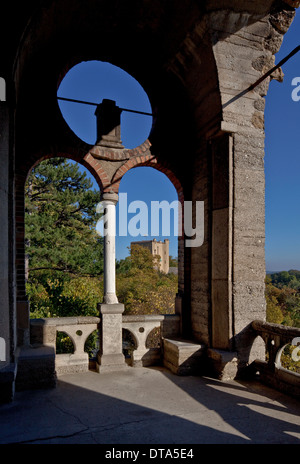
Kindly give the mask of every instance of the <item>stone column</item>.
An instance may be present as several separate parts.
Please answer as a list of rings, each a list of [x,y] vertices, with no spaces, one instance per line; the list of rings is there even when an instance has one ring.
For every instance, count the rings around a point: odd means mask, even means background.
[[[225,133],[211,140],[212,176],[212,199],[211,248],[211,302],[212,306],[211,325],[211,347],[207,350],[214,372],[219,378],[226,379],[236,378],[238,366],[238,356],[234,350],[234,315],[232,298],[232,281],[233,265],[232,261],[233,247],[232,241],[233,237],[233,140],[230,134]]]
[[[104,295],[102,304],[99,305],[99,309],[101,321],[100,326],[100,348],[97,358],[97,368],[98,372],[104,372],[118,370],[127,367],[124,356],[122,352],[122,314],[124,311],[124,305],[119,303],[117,298],[116,291],[115,266],[115,246],[116,224],[116,206],[118,199],[118,195],[113,193],[104,193],[102,196],[102,201],[104,212]]]
[[[102,203],[104,211],[104,282],[104,294],[103,303],[108,304],[115,304],[119,302],[116,295],[115,266],[115,246],[116,224],[116,205],[118,201],[118,195],[113,193],[104,193],[102,196]]]
[[[211,262],[212,325],[211,331],[212,345],[213,348],[224,350],[231,350],[233,337],[232,304],[232,205],[232,191],[233,187],[232,178],[233,165],[232,152],[232,137],[228,134],[224,134],[211,140],[212,174],[212,228],[211,251],[212,255]]]

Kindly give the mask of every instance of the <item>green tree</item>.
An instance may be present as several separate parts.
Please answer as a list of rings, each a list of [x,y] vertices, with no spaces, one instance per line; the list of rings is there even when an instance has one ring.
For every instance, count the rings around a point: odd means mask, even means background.
[[[283,271],[283,272],[271,274],[266,277],[266,293],[267,315],[267,321],[296,327],[300,327],[300,294],[299,290],[300,286],[300,282],[298,279],[300,275],[299,271]]]
[[[77,275],[100,275],[103,270],[102,245],[100,237],[96,233],[95,226],[97,218],[96,211],[96,206],[100,199],[99,193],[92,189],[92,184],[84,172],[81,172],[77,163],[72,163],[62,158],[55,158],[42,162],[33,169],[27,180],[25,190],[25,216],[26,252],[29,258],[28,267],[29,274],[40,270],[55,271]]]
[[[167,275],[162,273],[157,270],[157,263],[160,256],[152,256],[151,252],[146,248],[135,244],[130,250],[130,256],[118,263],[117,270],[117,292],[119,300],[125,305],[125,313],[136,314],[156,314],[173,313],[178,280],[174,274]]]
[[[270,276],[266,276],[266,317],[268,322],[273,323],[282,324],[284,317],[278,299],[280,295],[280,290],[273,286]]]
[[[178,267],[178,259],[176,256],[174,259],[174,257],[170,255],[169,258],[169,266],[172,267]]]
[[[92,183],[87,177],[85,173],[80,171],[79,165],[62,158],[55,158],[43,162],[36,166],[29,175],[25,188],[25,218],[26,252],[28,259],[28,274],[27,291],[30,299],[32,315],[36,317],[47,317],[96,314],[96,303],[100,301],[102,289],[100,283],[103,271],[103,253],[102,240],[96,232],[95,227],[97,219],[96,206],[100,199],[99,193],[92,189]]]

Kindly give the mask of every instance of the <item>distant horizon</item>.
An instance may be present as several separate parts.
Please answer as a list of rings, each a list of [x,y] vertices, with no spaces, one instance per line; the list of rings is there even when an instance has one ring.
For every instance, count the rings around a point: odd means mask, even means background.
[[[291,268],[289,269],[284,269],[273,271],[266,271],[266,274],[274,274],[282,272],[296,271],[300,272],[300,269]]]

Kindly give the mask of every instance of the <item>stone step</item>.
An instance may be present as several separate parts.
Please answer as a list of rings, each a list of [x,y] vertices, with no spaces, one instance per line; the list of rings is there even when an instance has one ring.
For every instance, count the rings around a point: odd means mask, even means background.
[[[53,346],[37,345],[29,345],[20,347],[17,352],[17,365],[16,386],[16,390],[21,391],[31,389],[52,388],[56,386],[55,357],[55,350]]]
[[[206,346],[192,341],[180,339],[171,339],[163,338],[163,364],[172,372],[178,375],[192,375],[199,374],[201,369],[201,359],[202,357]]]

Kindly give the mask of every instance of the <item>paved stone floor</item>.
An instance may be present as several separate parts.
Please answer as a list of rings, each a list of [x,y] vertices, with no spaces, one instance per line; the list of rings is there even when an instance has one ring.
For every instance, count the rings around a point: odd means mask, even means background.
[[[223,382],[209,378],[195,377],[179,377],[162,368],[129,368],[123,372],[99,374],[91,371],[85,374],[72,374],[59,376],[57,389],[17,392],[13,403],[0,406],[0,443],[87,444],[269,444],[300,444],[300,402],[285,395],[257,383]]]

